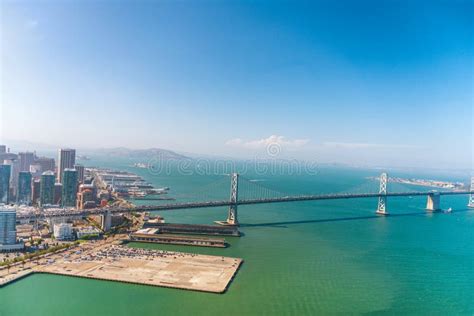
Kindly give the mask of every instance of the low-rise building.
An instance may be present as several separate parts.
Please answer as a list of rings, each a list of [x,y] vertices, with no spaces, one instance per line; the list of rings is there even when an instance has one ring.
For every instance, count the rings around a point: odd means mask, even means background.
[[[66,223],[61,223],[57,224],[54,224],[53,229],[53,234],[56,240],[72,240],[73,238],[73,233],[72,224]]]
[[[88,226],[86,227],[78,228],[76,231],[76,233],[77,239],[81,239],[87,237],[98,237],[100,236],[102,232],[97,228],[92,226]]]

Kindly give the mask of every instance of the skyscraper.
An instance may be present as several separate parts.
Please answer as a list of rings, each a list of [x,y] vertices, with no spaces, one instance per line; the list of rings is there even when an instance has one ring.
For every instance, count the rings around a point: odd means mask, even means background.
[[[16,211],[11,209],[0,207],[0,251],[7,251],[18,250],[23,248],[23,243],[17,243],[16,220]]]
[[[18,188],[16,198],[18,204],[22,204],[29,205],[31,202],[32,197],[31,193],[32,187],[32,175],[30,172],[22,171],[19,173]]]
[[[46,171],[41,175],[40,190],[40,205],[43,206],[47,204],[53,204],[54,200],[54,193],[55,177],[53,172],[51,171]]]
[[[10,187],[14,194],[17,190],[18,181],[18,177],[20,170],[20,164],[19,159],[12,157],[12,159],[8,159],[4,160],[4,164],[6,165],[10,165]]]
[[[62,184],[60,183],[55,183],[54,194],[54,204],[60,204],[60,203],[62,199]]]
[[[21,152],[17,155],[19,155],[20,169],[19,171],[29,171],[30,167],[30,165],[34,163],[35,158],[35,154],[32,152]]]
[[[38,180],[34,180],[32,184],[32,202],[35,206],[37,204],[40,197],[40,192],[41,182],[38,178]]]
[[[10,194],[10,184],[11,166],[9,165],[0,165],[0,203],[8,203]]]
[[[6,153],[6,145],[0,145],[0,154],[2,154]]]
[[[75,164],[77,165],[74,165],[74,169],[78,172],[77,173],[78,182],[82,184],[84,181],[84,166],[79,164]]]
[[[55,171],[55,162],[54,158],[42,157],[40,157],[36,159],[34,163],[40,165],[41,167],[42,172],[47,171]]]
[[[67,168],[63,170],[62,195],[62,206],[67,207],[76,207],[77,186],[78,188],[77,177],[77,171],[74,169]]]
[[[35,163],[31,165],[30,166],[30,170],[29,170],[32,175],[33,178],[39,178],[41,175],[43,171],[42,172],[42,168],[39,164]]]
[[[57,178],[59,183],[63,183],[62,179],[64,170],[68,168],[68,169],[72,169],[74,167],[75,163],[75,149],[61,149],[59,150]]]
[[[5,245],[16,244],[16,212],[15,210],[0,208],[0,244]]]

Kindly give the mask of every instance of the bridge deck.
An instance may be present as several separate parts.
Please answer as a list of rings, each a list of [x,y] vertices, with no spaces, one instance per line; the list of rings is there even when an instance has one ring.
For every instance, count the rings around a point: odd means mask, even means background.
[[[140,212],[151,211],[162,211],[182,209],[217,207],[234,205],[231,201],[220,201],[192,202],[157,205],[140,206],[128,208],[113,208],[109,207],[75,211],[59,212],[48,214],[47,212],[34,214],[28,216],[18,215],[17,219],[22,219],[36,217],[44,218],[59,217],[82,216],[97,215],[104,214],[108,212],[113,213]],[[290,202],[305,201],[328,200],[342,199],[365,198],[377,198],[382,196],[391,197],[416,196],[441,195],[461,195],[474,194],[474,191],[449,191],[435,192],[409,192],[389,193],[385,194],[375,193],[349,194],[332,194],[312,195],[290,196],[260,199],[246,199],[237,201],[236,205],[245,205]]]

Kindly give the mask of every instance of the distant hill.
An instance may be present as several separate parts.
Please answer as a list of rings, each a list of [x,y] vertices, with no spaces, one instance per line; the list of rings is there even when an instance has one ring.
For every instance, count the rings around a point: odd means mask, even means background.
[[[107,148],[95,150],[96,153],[98,153],[110,156],[118,157],[139,158],[147,158],[160,157],[164,159],[189,159],[189,157],[182,155],[170,150],[162,149],[158,148],[142,149],[131,149],[123,147],[119,147],[115,148]]]

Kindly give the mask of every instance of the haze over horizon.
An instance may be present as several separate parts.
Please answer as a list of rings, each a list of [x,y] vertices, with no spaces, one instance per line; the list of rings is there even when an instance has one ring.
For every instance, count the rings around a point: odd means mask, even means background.
[[[473,133],[473,3],[460,1],[454,5],[443,1],[385,2],[364,1],[351,4],[320,2],[310,4],[305,2],[246,3],[209,1],[203,2],[61,2],[3,1],[1,5],[1,24],[0,142],[25,141],[61,147],[94,148],[128,147],[137,149],[155,147],[184,152],[242,157],[264,154],[271,145],[278,145],[281,156],[330,162],[376,165],[473,168]]]

